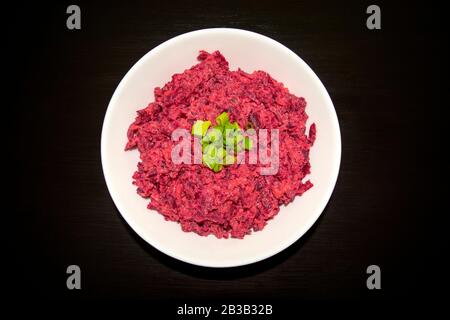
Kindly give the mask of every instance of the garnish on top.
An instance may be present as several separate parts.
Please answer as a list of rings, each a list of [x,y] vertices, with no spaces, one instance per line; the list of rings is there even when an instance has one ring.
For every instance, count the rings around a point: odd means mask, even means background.
[[[252,141],[249,137],[245,136],[243,131],[239,126],[237,122],[230,123],[228,113],[224,112],[215,118],[217,126],[211,127],[211,121],[205,120],[196,120],[192,127],[192,134],[201,139],[202,149],[202,163],[215,172],[219,172],[223,167],[223,165],[233,165],[236,161],[235,153],[239,152],[243,150],[252,150]]]

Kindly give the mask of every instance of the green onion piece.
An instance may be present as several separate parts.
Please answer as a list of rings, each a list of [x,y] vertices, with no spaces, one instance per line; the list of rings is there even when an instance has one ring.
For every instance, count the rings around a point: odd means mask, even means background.
[[[224,112],[217,117],[216,118],[216,122],[219,126],[224,127],[226,123],[229,123],[229,119],[228,114],[227,112]]]
[[[232,129],[227,129],[226,131],[225,129],[224,139],[225,145],[233,145],[234,143],[234,130]]]
[[[221,131],[215,128],[215,127],[208,130],[204,138],[205,143],[206,142],[215,143],[222,142],[222,135]]]
[[[216,157],[217,149],[213,144],[208,144],[203,150],[203,154],[211,158],[215,158]]]
[[[240,153],[243,149],[250,150],[252,147],[252,140],[248,137],[244,137],[243,131],[237,122],[231,123],[229,121],[229,117],[227,112],[222,112],[216,119],[217,126],[210,128],[211,122],[207,121],[197,120],[192,127],[192,133],[197,136],[202,137],[202,160],[203,164],[215,172],[219,172],[223,167],[223,165],[230,165],[236,163],[236,158],[233,154],[228,154],[223,144],[224,142],[227,147],[232,146],[235,151]]]
[[[192,133],[194,136],[203,137],[207,131],[211,123],[210,121],[206,121],[198,120],[193,124],[192,129]]]
[[[228,122],[224,124],[224,130],[228,129],[229,130],[233,130],[235,129],[233,125],[230,123]]]
[[[210,141],[207,140],[206,137],[203,137],[202,142],[201,140],[202,145],[202,149],[203,151],[205,147],[206,149],[206,146],[210,144]]]
[[[235,157],[232,155],[227,154],[225,157],[224,161],[224,165],[231,165],[235,163]]]
[[[213,158],[209,156],[206,154],[205,153],[202,157],[202,160],[203,164],[207,166],[208,168],[213,169],[216,163],[215,158]]]
[[[215,154],[218,163],[223,164],[226,153],[225,148],[224,150],[222,146],[221,148],[217,148],[216,151],[216,156]]]
[[[217,173],[218,172],[221,170],[222,170],[223,165],[221,164],[216,163],[213,167],[213,169],[212,167],[213,171]]]
[[[234,131],[236,132],[235,134],[235,138],[236,144],[237,144],[244,140],[244,137],[240,130],[238,131]]]

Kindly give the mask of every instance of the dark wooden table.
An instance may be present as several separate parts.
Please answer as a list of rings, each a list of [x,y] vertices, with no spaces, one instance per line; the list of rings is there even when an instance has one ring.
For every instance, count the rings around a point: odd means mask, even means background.
[[[159,300],[204,302],[211,299],[234,302],[315,299],[394,299],[418,296],[425,268],[423,222],[430,213],[426,196],[430,186],[430,170],[427,161],[432,132],[425,129],[434,100],[431,93],[440,73],[437,66],[439,48],[433,40],[444,37],[444,32],[431,24],[434,13],[422,5],[379,3],[382,14],[382,30],[367,30],[366,25],[368,2],[302,2],[259,1],[244,3],[201,1],[149,1],[95,4],[81,1],[82,29],[69,31],[66,27],[66,4],[51,5],[39,4],[12,8],[3,13],[7,26],[8,52],[11,56],[5,66],[13,82],[14,103],[3,106],[13,110],[14,127],[7,137],[15,156],[13,187],[19,195],[16,207],[9,212],[22,224],[7,243],[13,251],[15,272],[8,277],[19,294],[47,298],[141,298]],[[110,98],[122,77],[136,61],[155,46],[179,34],[208,27],[230,27],[246,29],[266,35],[284,44],[304,59],[318,75],[331,95],[340,121],[342,140],[342,163],[337,185],[328,206],[312,229],[300,240],[284,252],[257,264],[233,269],[211,269],[192,266],[175,260],[159,252],[140,239],[122,219],[108,193],[102,172],[100,156],[100,137],[103,118]],[[69,291],[66,287],[66,267],[72,264],[80,265],[82,272],[82,289]],[[367,290],[366,267],[373,264],[380,265],[382,290]]]

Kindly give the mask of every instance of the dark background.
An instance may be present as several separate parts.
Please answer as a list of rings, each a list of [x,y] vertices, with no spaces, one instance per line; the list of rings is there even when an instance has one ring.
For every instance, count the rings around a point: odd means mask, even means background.
[[[139,298],[178,301],[256,301],[334,299],[397,299],[423,296],[422,285],[429,280],[424,268],[430,261],[423,257],[427,247],[424,222],[431,213],[428,204],[431,170],[427,164],[432,135],[425,127],[431,120],[429,114],[434,103],[432,91],[437,86],[443,65],[440,58],[445,33],[435,24],[437,8],[429,8],[423,3],[408,2],[393,4],[374,2],[381,7],[382,30],[366,29],[366,8],[372,2],[267,1],[244,2],[180,1],[143,1],[118,4],[76,1],[81,8],[82,30],[67,30],[65,9],[73,2],[54,4],[37,3],[4,9],[2,18],[7,30],[6,62],[4,67],[12,85],[7,90],[14,95],[14,103],[3,107],[13,113],[13,128],[8,130],[7,143],[14,151],[13,187],[16,206],[7,212],[19,221],[19,228],[6,242],[14,258],[6,263],[13,271],[6,276],[13,286],[12,294],[37,298]],[[134,63],[155,46],[179,34],[208,27],[234,27],[258,32],[279,41],[302,57],[320,77],[333,100],[341,126],[342,142],[342,164],[335,191],[320,219],[304,237],[288,249],[274,257],[254,265],[229,269],[211,269],[192,266],[172,259],[157,251],[140,239],[122,219],[108,193],[101,169],[100,142],[102,122],[109,100],[120,80]],[[66,267],[72,264],[80,265],[82,272],[82,290],[66,290]],[[382,273],[382,289],[369,291],[366,287],[366,267],[372,264],[380,265]]]

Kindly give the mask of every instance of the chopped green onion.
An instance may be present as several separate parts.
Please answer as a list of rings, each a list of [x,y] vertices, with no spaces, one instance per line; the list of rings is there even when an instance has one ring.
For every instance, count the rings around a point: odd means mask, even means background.
[[[217,117],[216,116],[216,121],[218,125],[223,127],[227,123],[229,123],[229,117],[227,112],[224,112]]]
[[[205,142],[214,143],[222,142],[222,134],[220,130],[216,129],[216,127],[212,127],[214,128],[209,129],[206,134],[204,138],[204,140]]]
[[[234,143],[234,130],[228,129],[224,131],[226,132],[225,133],[224,138],[225,145],[233,145]]]
[[[216,157],[218,161],[218,162],[222,164],[223,162],[224,156],[225,158],[226,153],[225,149],[221,148],[217,148],[219,149],[216,149]]]
[[[236,144],[238,144],[245,139],[244,138],[244,137],[242,133],[241,132],[237,132],[236,134],[235,132],[235,138]]]
[[[214,144],[210,144],[206,146],[203,151],[203,154],[206,155],[211,158],[217,158],[220,151],[218,151],[224,148],[219,148],[214,145]]]
[[[192,133],[194,136],[203,137],[207,131],[211,123],[212,122],[208,121],[197,120],[192,127]]]
[[[252,148],[252,141],[249,137],[245,137],[244,140],[244,149],[249,150],[253,149]]]
[[[222,169],[223,165],[221,164],[216,163],[213,167],[213,169],[212,167],[213,171],[217,173],[218,172]]]
[[[255,129],[251,128],[249,129],[245,132],[249,135],[255,135],[256,133]]]
[[[252,140],[248,137],[244,137],[243,131],[237,122],[230,123],[228,113],[224,112],[215,118],[217,125],[211,128],[210,129],[211,121],[197,120],[192,127],[192,134],[201,138],[202,146],[202,161],[204,165],[215,172],[219,172],[223,167],[223,165],[231,165],[236,162],[236,158],[233,154],[228,154],[226,150],[230,145],[237,153],[244,149],[249,151],[252,147]]]
[[[227,154],[225,157],[224,161],[224,165],[231,165],[235,163],[235,157],[232,155]]]

